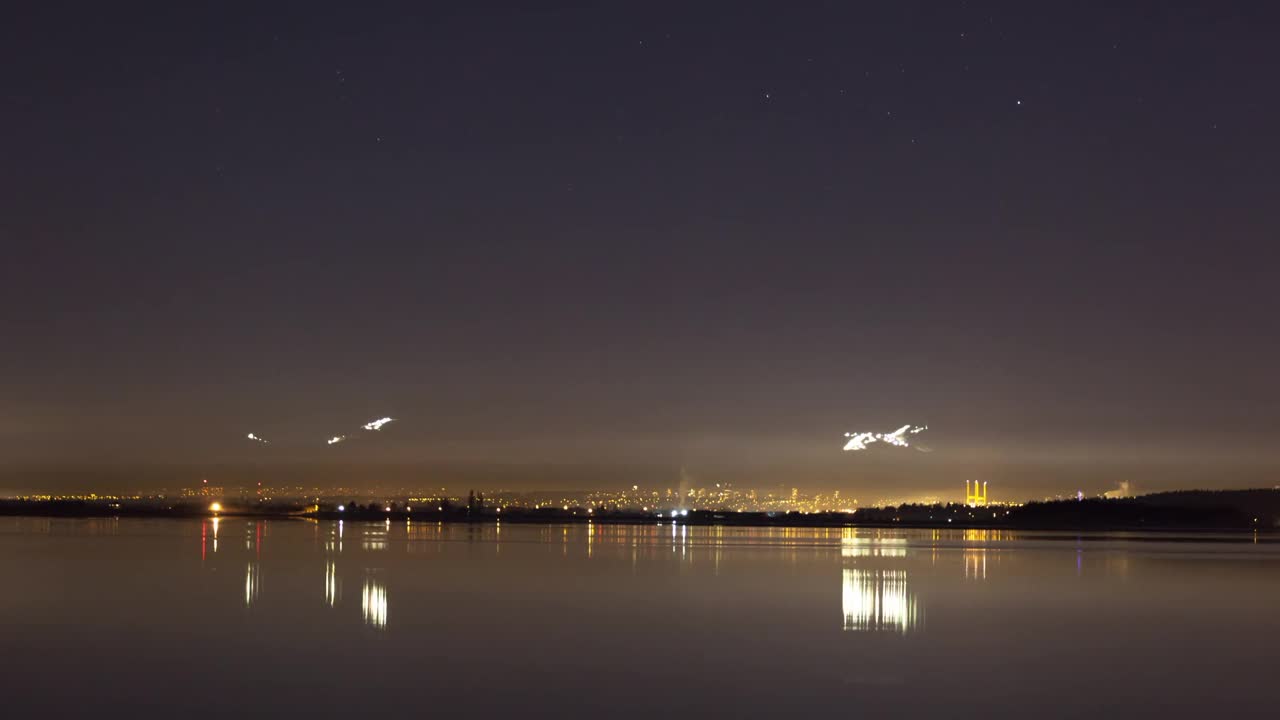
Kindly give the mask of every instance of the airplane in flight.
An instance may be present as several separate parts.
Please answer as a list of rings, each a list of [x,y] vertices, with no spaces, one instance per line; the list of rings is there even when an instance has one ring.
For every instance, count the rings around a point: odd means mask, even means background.
[[[927,430],[928,426],[914,426],[909,424],[903,426],[891,433],[879,433],[867,432],[845,433],[847,441],[842,450],[847,451],[858,451],[867,449],[870,445],[879,442],[898,447],[915,447],[919,450],[926,451],[928,449],[918,446],[913,446],[908,438]]]
[[[396,419],[389,417],[383,417],[365,424],[361,426],[363,430],[370,431],[379,431],[386,425]],[[344,442],[349,439],[347,435],[335,435],[326,440],[326,445],[330,446]],[[271,444],[271,442],[251,432],[247,434],[247,439],[263,445]]]

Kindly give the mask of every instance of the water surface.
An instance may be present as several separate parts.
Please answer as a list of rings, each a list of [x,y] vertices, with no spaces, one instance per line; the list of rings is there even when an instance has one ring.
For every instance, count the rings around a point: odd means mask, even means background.
[[[818,712],[844,715],[968,717],[1201,716],[1240,712],[1271,716],[1280,700],[1275,678],[1280,658],[1280,545],[1252,536],[1195,537],[1010,533],[1001,531],[914,531],[636,526],[439,525],[434,523],[265,521],[230,517],[214,521],[0,518],[0,693],[8,717],[215,717],[233,713],[317,718],[369,713],[395,717],[457,711],[482,716],[759,716]]]

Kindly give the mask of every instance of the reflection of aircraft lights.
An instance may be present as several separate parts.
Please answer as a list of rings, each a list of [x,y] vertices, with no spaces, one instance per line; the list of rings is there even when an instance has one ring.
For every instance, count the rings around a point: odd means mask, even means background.
[[[332,562],[326,563],[325,580],[325,598],[326,604],[330,607],[336,606],[337,598],[337,587],[336,564]]]
[[[257,598],[260,591],[260,570],[255,563],[251,562],[247,564],[245,583],[245,601],[246,607],[251,606]]]
[[[365,623],[378,628],[383,628],[387,625],[388,611],[388,603],[386,586],[366,579],[362,592],[362,610]]]
[[[908,592],[906,570],[876,570],[844,569],[842,586],[843,628],[850,631],[867,631],[894,630],[904,633],[916,627],[919,622],[918,602],[915,596]]]

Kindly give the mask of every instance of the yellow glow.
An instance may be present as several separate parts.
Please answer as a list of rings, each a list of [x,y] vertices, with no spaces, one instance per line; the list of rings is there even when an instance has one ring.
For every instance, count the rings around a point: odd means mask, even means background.
[[[208,507],[211,512],[217,513],[222,511],[222,506],[219,502],[214,502]]]
[[[972,508],[988,505],[987,486],[987,481],[982,481],[980,487],[978,481],[970,481],[966,480],[966,505]],[[970,489],[970,482],[972,482],[972,489]]]

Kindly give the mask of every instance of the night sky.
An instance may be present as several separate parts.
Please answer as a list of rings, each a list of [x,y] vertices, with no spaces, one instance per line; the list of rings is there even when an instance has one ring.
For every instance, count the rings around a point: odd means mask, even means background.
[[[1271,3],[714,2],[312,3],[16,3],[0,28],[0,487],[163,485],[254,477],[355,482],[404,479],[523,488],[677,484],[682,468],[691,481],[838,488],[865,499],[958,490],[966,477],[990,480],[993,500],[1110,489],[1125,479],[1137,488],[1269,486],[1280,480],[1280,340],[1276,327],[1280,160],[1280,14]],[[842,453],[845,431],[890,431],[906,423],[927,424],[930,454],[888,448]],[[387,414],[398,422],[330,449],[322,440]],[[269,448],[244,440],[250,430],[276,441]]]

